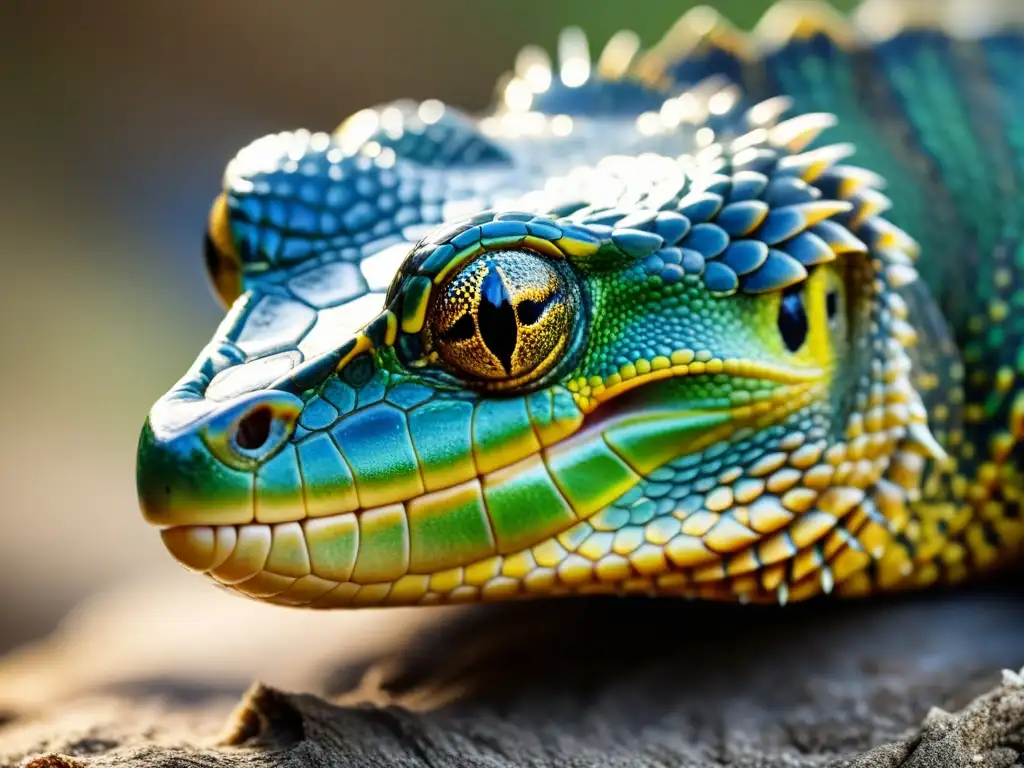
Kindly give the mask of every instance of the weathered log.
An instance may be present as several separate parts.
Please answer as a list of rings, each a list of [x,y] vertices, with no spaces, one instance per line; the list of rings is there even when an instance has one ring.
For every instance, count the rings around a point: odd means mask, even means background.
[[[519,766],[1012,766],[1024,762],[1024,679],[1003,671],[1024,665],[1024,596],[1013,584],[841,604],[833,602],[774,609],[709,605],[658,599],[566,599],[441,611],[366,611],[323,620],[324,630],[294,648],[295,667],[312,658],[320,672],[314,696],[254,683],[230,712],[242,676],[190,654],[185,663],[149,649],[149,665],[132,663],[118,637],[132,621],[130,609],[112,612],[86,632],[73,624],[57,639],[0,667],[0,702],[8,721],[0,729],[0,765],[75,766]],[[131,675],[80,675],[75,686],[52,684],[81,665],[115,669],[100,659],[104,632]],[[260,613],[249,630],[269,650],[288,621],[267,622],[267,616],[294,617],[295,612]],[[212,621],[194,631],[215,633],[239,617],[220,610],[222,626]],[[90,654],[75,653],[76,637],[90,633]],[[305,628],[318,625],[314,615],[303,618]]]

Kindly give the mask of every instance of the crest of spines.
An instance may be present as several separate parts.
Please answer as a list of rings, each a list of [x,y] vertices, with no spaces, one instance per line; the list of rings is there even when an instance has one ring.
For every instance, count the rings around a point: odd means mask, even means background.
[[[555,113],[571,115],[637,114],[650,109],[657,109],[670,93],[666,84],[643,83],[635,69],[636,58],[640,50],[639,39],[633,31],[624,30],[612,36],[596,62],[592,62],[588,40],[581,29],[574,27],[563,30],[558,42],[558,58],[554,65],[546,50],[532,44],[522,49],[516,59],[514,70],[498,80],[497,111]]]
[[[553,64],[545,51],[533,45],[523,49],[514,70],[499,81],[498,110],[556,112],[597,115],[607,113],[627,114],[659,109],[664,98],[716,74],[738,84],[757,77],[758,64],[766,57],[793,46],[818,43],[841,50],[851,50],[885,41],[912,30],[939,31],[951,37],[977,37],[1024,21],[1024,14],[1013,0],[955,0],[946,3],[933,0],[864,0],[848,18],[823,0],[778,0],[749,33],[738,28],[716,10],[707,6],[693,8],[679,19],[657,44],[641,52],[635,33],[623,31],[613,36],[593,66],[584,34],[576,28],[566,30],[559,43],[558,60]]]

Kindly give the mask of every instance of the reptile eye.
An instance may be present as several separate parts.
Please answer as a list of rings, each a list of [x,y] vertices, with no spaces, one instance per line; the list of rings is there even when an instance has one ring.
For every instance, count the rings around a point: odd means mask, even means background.
[[[472,262],[446,284],[432,307],[429,323],[429,343],[448,367],[470,378],[494,385],[510,386],[528,382],[548,371],[565,349],[578,304],[575,287],[560,266],[538,255],[513,251],[492,252]]]
[[[788,291],[783,294],[779,307],[778,326],[781,336],[787,347],[792,352],[796,352],[803,346],[808,334],[808,320],[803,297],[802,285],[796,290]]]
[[[211,209],[207,228],[204,239],[204,256],[208,275],[218,296],[225,305],[230,305],[241,293],[241,259],[232,233],[228,208],[224,194],[217,197]]]

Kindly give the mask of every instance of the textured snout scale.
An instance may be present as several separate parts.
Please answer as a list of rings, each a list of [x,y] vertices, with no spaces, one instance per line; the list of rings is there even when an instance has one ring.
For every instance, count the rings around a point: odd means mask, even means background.
[[[477,601],[577,593],[635,593],[780,603],[832,593],[848,596],[956,582],[1020,558],[1024,539],[1020,441],[1024,433],[1021,339],[1024,208],[1024,38],[1014,29],[1014,4],[974,3],[967,28],[932,2],[869,2],[849,21],[816,3],[782,2],[747,36],[706,8],[687,14],[654,48],[642,53],[629,32],[614,36],[595,63],[577,29],[562,35],[556,66],[538,47],[524,49],[490,113],[475,120],[435,101],[395,103],[357,113],[332,134],[297,131],[262,137],[232,159],[210,215],[206,263],[228,314],[193,366],[150,412],[139,443],[138,486],[143,513],[181,564],[234,591],[269,602],[319,608]]]

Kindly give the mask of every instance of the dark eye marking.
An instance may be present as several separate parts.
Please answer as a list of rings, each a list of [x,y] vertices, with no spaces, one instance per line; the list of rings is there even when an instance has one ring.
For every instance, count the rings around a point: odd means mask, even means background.
[[[375,371],[375,366],[372,359],[369,354],[363,353],[354,359],[341,371],[340,375],[350,386],[360,388],[366,384],[372,377]]]
[[[517,342],[518,333],[515,313],[508,290],[497,268],[491,265],[481,284],[478,320],[481,337],[485,345],[501,363],[507,375],[511,370],[512,358]]]
[[[471,315],[467,313],[462,315],[448,330],[443,333],[442,338],[447,341],[464,341],[473,338],[476,332],[475,324]]]
[[[523,325],[530,326],[535,324],[540,318],[546,308],[553,302],[556,297],[553,293],[541,301],[537,301],[530,299],[521,300],[517,307],[517,311],[519,320]]]
[[[783,294],[779,309],[778,326],[780,333],[788,349],[792,352],[798,351],[805,342],[808,332],[808,320],[801,290],[787,292]]]
[[[834,318],[838,310],[838,295],[837,290],[833,289],[828,292],[826,298],[826,308],[827,316],[830,320]]]

